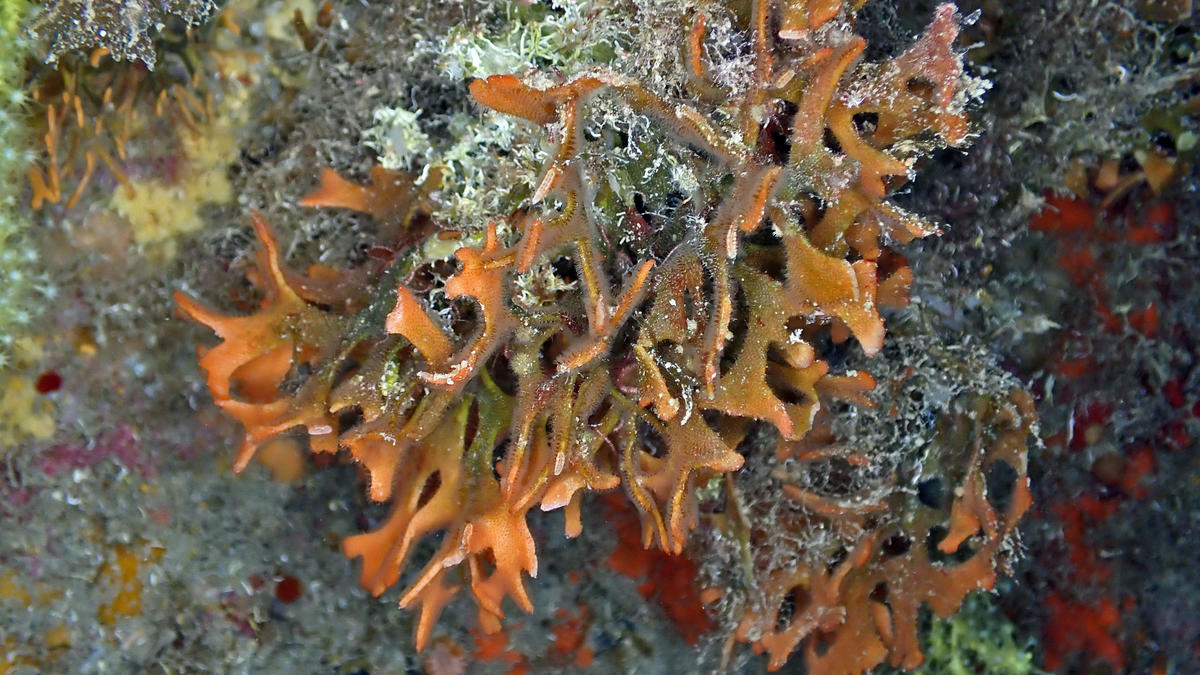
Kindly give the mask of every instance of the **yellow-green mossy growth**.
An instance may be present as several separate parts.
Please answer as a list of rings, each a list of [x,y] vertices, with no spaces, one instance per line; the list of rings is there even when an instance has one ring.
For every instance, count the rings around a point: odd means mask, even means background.
[[[36,253],[25,237],[28,214],[21,206],[21,193],[26,169],[31,161],[30,144],[30,130],[25,126],[27,94],[24,89],[26,59],[30,47],[23,33],[23,25],[35,5],[25,0],[7,0],[0,4],[0,367],[12,357],[13,341],[31,317],[30,291],[34,284],[32,265],[36,260]]]

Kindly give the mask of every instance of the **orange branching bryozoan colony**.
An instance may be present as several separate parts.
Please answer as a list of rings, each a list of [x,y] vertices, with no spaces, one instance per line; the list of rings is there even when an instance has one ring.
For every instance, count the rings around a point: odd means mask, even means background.
[[[944,4],[916,45],[885,63],[863,63],[864,40],[852,31],[857,2],[830,0],[761,1],[740,18],[754,54],[747,85],[730,92],[718,84],[705,49],[706,15],[698,12],[684,51],[687,90],[669,95],[621,75],[594,71],[543,89],[508,74],[471,82],[470,93],[478,103],[547,128],[558,144],[525,203],[472,239],[433,221],[429,201],[439,185],[436,170],[423,183],[377,168],[366,188],[327,172],[304,204],[367,211],[383,224],[381,248],[395,253],[351,271],[300,276],[284,269],[267,223],[253,220],[263,247],[256,281],[266,294],[261,311],[245,318],[221,316],[180,294],[181,309],[225,340],[201,357],[215,401],[247,429],[234,469],[243,470],[259,445],[279,434],[303,427],[315,453],[346,449],[368,474],[370,499],[392,502],[392,514],[378,530],[345,539],[345,554],[362,560],[362,585],[377,595],[397,583],[417,542],[441,530],[443,544],[400,597],[401,607],[421,606],[416,645],[425,646],[441,609],[466,585],[475,600],[484,630],[499,630],[505,598],[530,611],[523,575],[536,576],[538,560],[526,512],[564,509],[568,537],[581,532],[580,501],[584,492],[623,489],[641,516],[644,544],[679,554],[699,520],[697,489],[715,478],[733,486],[746,459],[750,431],[768,428],[780,442],[779,458],[805,462],[829,457],[808,434],[829,396],[864,404],[874,380],[864,372],[832,373],[819,351],[853,337],[868,356],[881,351],[885,336],[879,307],[905,305],[912,271],[886,244],[927,236],[937,229],[885,200],[889,190],[906,179],[919,151],[964,144],[967,130],[956,9]],[[825,565],[773,572],[757,582],[771,610],[749,611],[736,633],[780,666],[807,637],[813,672],[868,669],[885,659],[910,668],[922,660],[916,640],[917,609],[927,601],[940,615],[954,612],[968,590],[990,585],[997,556],[1028,503],[1022,433],[1033,422],[1026,401],[1015,394],[1014,403],[980,408],[974,442],[935,550],[956,559],[933,563],[920,531],[943,523],[932,512],[916,520],[888,514],[893,502],[822,495],[794,483],[786,486],[796,511],[856,534],[858,544]],[[589,110],[601,104],[649,120],[701,183],[668,221],[630,211],[630,223],[671,235],[619,237],[606,214],[617,195],[591,174],[605,139],[587,131]],[[985,498],[982,466],[999,459],[1017,469],[1011,505],[999,514]],[[429,252],[455,237],[463,241],[451,261]]]

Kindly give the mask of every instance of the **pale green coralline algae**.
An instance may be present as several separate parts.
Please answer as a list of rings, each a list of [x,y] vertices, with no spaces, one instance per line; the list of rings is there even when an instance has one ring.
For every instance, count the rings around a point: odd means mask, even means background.
[[[436,217],[480,230],[491,214],[509,212],[529,195],[528,186],[535,183],[545,162],[547,146],[540,141],[540,130],[489,109],[455,113],[441,121],[446,130],[442,143],[431,139],[422,125],[429,123],[421,111],[408,109],[399,95],[397,105],[381,107],[374,112],[375,125],[364,134],[364,142],[378,153],[380,164],[389,169],[422,172],[437,168],[442,174]],[[614,22],[601,20],[603,5],[587,0],[575,3],[553,0],[549,3],[527,4],[506,1],[490,7],[488,20],[463,23],[451,28],[445,36],[413,45],[414,57],[433,54],[440,65],[442,78],[452,83],[499,74],[519,73],[537,79],[542,72],[577,73],[611,64],[624,35]]]
[[[603,35],[603,22],[597,21],[598,3],[586,1],[527,5],[510,2],[504,3],[504,22],[498,30],[486,31],[482,26],[463,24],[452,28],[437,47],[444,56],[443,71],[449,79],[458,80],[549,69],[573,70],[579,66],[605,63],[612,59],[613,35]]]

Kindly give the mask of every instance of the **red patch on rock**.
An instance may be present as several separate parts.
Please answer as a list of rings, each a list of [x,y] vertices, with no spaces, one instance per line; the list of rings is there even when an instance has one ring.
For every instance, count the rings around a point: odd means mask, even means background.
[[[275,595],[278,600],[286,604],[293,603],[301,597],[302,593],[302,588],[299,580],[291,576],[286,576],[278,582],[275,589]]]
[[[642,597],[660,605],[689,644],[696,644],[702,635],[714,628],[715,624],[704,608],[694,582],[698,572],[696,564],[685,555],[673,555],[656,548],[647,549],[642,546],[641,526],[636,516],[623,501],[606,495],[609,521],[618,534],[618,545],[607,562],[609,568],[641,582],[637,590]]]
[[[43,373],[38,377],[35,383],[35,390],[40,394],[48,394],[56,391],[61,388],[63,381],[62,377],[55,371],[51,370]]]

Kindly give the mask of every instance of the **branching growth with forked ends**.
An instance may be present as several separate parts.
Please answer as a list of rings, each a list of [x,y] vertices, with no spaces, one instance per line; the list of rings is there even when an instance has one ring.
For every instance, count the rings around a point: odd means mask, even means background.
[[[472,236],[431,220],[424,202],[436,187],[436,173],[421,185],[379,169],[365,188],[328,173],[305,205],[350,208],[393,222],[376,255],[361,270],[301,277],[284,272],[267,226],[255,220],[264,250],[258,277],[267,295],[263,310],[249,317],[222,317],[181,295],[181,308],[226,340],[201,357],[216,402],[247,427],[235,468],[243,468],[261,442],[288,429],[303,428],[318,452],[344,447],[367,472],[371,499],[392,502],[392,514],[378,530],[346,539],[344,551],[363,560],[362,585],[377,595],[399,581],[418,542],[440,530],[443,543],[401,595],[401,606],[421,605],[416,644],[426,645],[439,612],[461,588],[470,587],[484,629],[499,629],[505,597],[529,611],[523,575],[537,575],[537,559],[527,522],[528,511],[565,509],[567,536],[579,534],[582,495],[622,487],[640,514],[644,544],[679,554],[700,519],[697,490],[715,478],[736,484],[750,429],[769,429],[781,443],[801,443],[830,396],[860,402],[874,382],[865,372],[835,373],[823,358],[832,345],[854,338],[867,356],[879,353],[885,338],[880,307],[904,305],[912,275],[904,259],[886,245],[931,235],[937,229],[886,201],[888,192],[908,178],[920,150],[963,144],[966,136],[956,10],[945,4],[913,48],[884,63],[862,63],[865,42],[852,31],[857,2],[758,0],[738,19],[754,55],[749,86],[731,93],[709,77],[705,7],[695,14],[682,61],[689,65],[686,91],[669,96],[616,72],[594,71],[540,87],[513,75],[495,75],[469,84],[476,102],[545,128],[557,144],[527,202]],[[875,638],[901,665],[912,665],[911,618],[941,573],[926,559],[864,568],[878,541],[873,533],[860,547],[812,574],[768,581],[776,596],[804,588],[813,599],[813,615],[778,630],[776,616],[748,616],[739,637],[769,651],[776,667],[813,631],[849,636],[883,625],[871,598],[879,569],[911,575],[913,585],[892,590],[896,634]],[[658,132],[697,184],[672,205],[629,203],[598,173],[612,136],[597,132],[593,111],[622,109]],[[969,574],[991,575],[993,555],[1024,507],[999,523],[970,490],[978,469],[967,468],[967,489],[951,516],[950,539],[988,542]],[[863,518],[892,506],[887,499],[864,509],[792,486],[788,491],[800,509],[819,516]],[[870,667],[884,658],[874,647],[856,666]],[[457,240],[452,261],[440,252]]]

